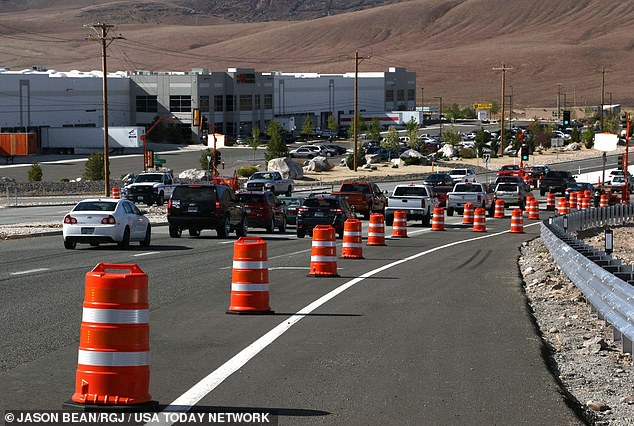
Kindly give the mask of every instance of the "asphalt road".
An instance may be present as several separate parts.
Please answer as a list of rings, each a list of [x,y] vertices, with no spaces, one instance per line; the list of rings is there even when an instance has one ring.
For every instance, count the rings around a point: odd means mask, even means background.
[[[292,227],[286,234],[262,234],[268,245],[272,316],[228,316],[233,240],[218,240],[211,231],[198,238],[169,239],[166,227],[154,227],[152,247],[143,249],[135,245],[127,251],[112,247],[80,247],[77,251],[63,250],[60,236],[3,241],[0,260],[0,352],[0,408],[5,409],[58,409],[73,393],[85,274],[100,262],[138,264],[149,276],[151,314],[151,394],[161,405],[189,403],[210,410],[272,410],[279,414],[279,424],[580,424],[543,356],[547,351],[540,339],[525,300],[517,264],[520,243],[536,237],[540,228],[525,221],[526,234],[508,234],[509,219],[487,219],[487,233],[475,233],[459,224],[460,217],[446,219],[446,232],[433,232],[416,224],[408,228],[410,239],[388,240],[388,247],[363,247],[364,260],[338,260],[340,278],[307,278],[312,240],[295,238]],[[267,334],[267,343],[253,344]]]

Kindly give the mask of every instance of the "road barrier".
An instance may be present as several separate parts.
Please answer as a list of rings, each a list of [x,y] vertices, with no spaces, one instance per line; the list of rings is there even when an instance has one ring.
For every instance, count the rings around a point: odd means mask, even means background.
[[[123,405],[142,404],[150,402],[149,383],[150,375],[148,277],[136,264],[116,264],[100,263],[85,275],[85,290],[76,376],[75,391],[71,399],[74,403],[97,405]],[[107,272],[117,270],[128,273],[117,273]]]
[[[120,188],[116,186],[113,186],[111,189],[111,194],[112,198],[116,199],[120,199]]]
[[[505,201],[502,199],[499,199],[495,200],[494,214],[494,218],[504,218],[505,216]]]
[[[510,229],[510,233],[524,233],[523,222],[523,214],[521,209],[517,208],[512,211],[511,218]]]
[[[601,194],[600,197],[600,202],[599,207],[601,208],[608,207],[609,205],[609,195],[607,194]]]
[[[432,214],[431,229],[434,231],[443,231],[445,230],[444,221],[444,215],[445,211],[443,207],[435,207]]]
[[[546,210],[549,211],[553,211],[555,210],[556,200],[556,195],[553,193],[548,193],[547,197],[546,206]]]
[[[568,201],[563,197],[562,197],[558,199],[557,214],[560,215],[564,215],[570,213],[570,210]]]
[[[363,259],[362,248],[362,225],[360,220],[351,218],[346,220],[344,224],[344,229],[342,249],[342,258],[355,259]]]
[[[483,208],[476,208],[474,214],[474,221],[472,231],[475,232],[485,232],[486,230],[486,210]]]
[[[463,219],[462,224],[468,225],[472,225],[473,224],[475,207],[474,207],[473,203],[469,202],[467,202],[464,206],[463,215]]]
[[[600,208],[590,208],[565,215],[552,217],[542,223],[541,230],[541,237],[556,263],[581,292],[599,316],[613,326],[613,340],[622,342],[622,351],[632,354],[634,337],[634,267],[607,253],[589,245],[571,234],[581,230],[628,223],[634,221],[634,205],[629,204]]]
[[[532,195],[527,195],[525,200],[524,207],[524,214],[525,212],[528,216],[529,210],[530,203],[536,198]]]
[[[270,301],[267,245],[265,239],[254,237],[241,237],[234,244],[234,253],[232,270],[231,297],[228,314],[266,314],[273,313],[269,305]]]
[[[385,246],[385,229],[384,218],[383,214],[379,213],[372,213],[370,216],[368,231],[367,246]]]
[[[309,277],[338,277],[337,268],[337,258],[336,249],[335,228],[329,225],[317,225],[313,230],[310,270]]]
[[[575,191],[573,191],[569,193],[569,204],[571,209],[576,209],[577,207],[577,192]]]
[[[590,208],[591,208],[592,199],[593,198],[584,196],[582,200],[581,210],[586,210]]]
[[[539,202],[535,199],[533,199],[528,206],[528,219],[531,220],[538,220],[540,219],[539,208]]]
[[[391,238],[408,238],[407,229],[407,212],[402,210],[397,210],[394,214],[392,229],[392,233]]]

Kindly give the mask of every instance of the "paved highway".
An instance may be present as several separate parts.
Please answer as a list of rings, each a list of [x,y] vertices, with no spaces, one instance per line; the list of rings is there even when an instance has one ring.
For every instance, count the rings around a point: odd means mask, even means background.
[[[225,314],[229,304],[233,240],[217,240],[211,232],[199,238],[170,239],[166,227],[154,228],[151,248],[86,247],[73,251],[63,250],[59,236],[3,241],[0,262],[1,338],[0,399],[1,409],[58,409],[73,393],[85,274],[99,262],[138,264],[149,276],[151,340],[151,395],[161,404],[194,404],[209,410],[276,411],[282,424],[580,424],[548,366],[543,345],[527,307],[518,272],[517,259],[521,243],[538,235],[537,221],[525,221],[526,234],[508,234],[509,219],[487,219],[486,233],[475,233],[459,224],[460,218],[448,218],[444,233],[411,225],[408,239],[388,240],[388,247],[363,247],[365,260],[338,260],[340,278],[307,278],[312,240],[295,238],[292,227],[286,234],[260,234],[267,241],[273,315],[237,316]]]

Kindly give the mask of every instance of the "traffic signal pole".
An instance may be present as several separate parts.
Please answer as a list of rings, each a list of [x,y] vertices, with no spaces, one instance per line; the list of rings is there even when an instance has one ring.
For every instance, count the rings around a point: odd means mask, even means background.
[[[629,175],[629,151],[630,129],[630,115],[628,112],[626,115],[626,147],[623,160],[624,180],[625,184],[622,193],[622,204],[629,204],[630,200],[630,195],[629,186],[630,182]]]

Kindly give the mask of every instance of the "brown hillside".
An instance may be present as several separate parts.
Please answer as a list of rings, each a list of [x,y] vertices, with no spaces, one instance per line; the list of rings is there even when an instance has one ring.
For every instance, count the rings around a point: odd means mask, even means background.
[[[0,6],[13,3],[12,11],[0,13],[0,66],[19,69],[41,64],[59,70],[82,69],[100,69],[99,45],[82,40],[91,31],[81,26],[93,22],[123,22],[112,33],[124,36],[126,40],[115,40],[109,49],[109,70],[188,70],[196,66],[218,71],[231,67],[253,67],[259,71],[354,72],[354,52],[357,48],[364,59],[360,71],[381,71],[390,66],[402,66],[417,72],[418,88],[424,88],[425,104],[437,103],[433,96],[442,96],[444,105],[491,101],[500,102],[501,73],[491,68],[506,64],[514,69],[507,73],[507,91],[513,91],[514,107],[556,105],[558,82],[568,104],[595,106],[601,101],[601,68],[605,65],[605,100],[626,105],[634,105],[634,74],[630,70],[634,65],[634,38],[631,34],[634,20],[634,2],[611,0],[415,0],[304,21],[287,21],[235,23],[235,15],[190,14],[193,1],[96,2],[70,0],[39,2],[42,7],[21,10],[14,6],[20,2],[0,2]],[[304,3],[268,0],[254,3],[272,5]],[[231,2],[220,2],[227,7]]]

